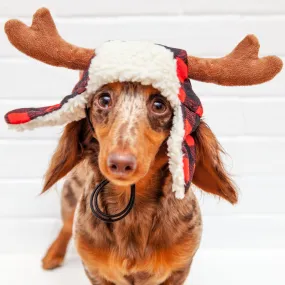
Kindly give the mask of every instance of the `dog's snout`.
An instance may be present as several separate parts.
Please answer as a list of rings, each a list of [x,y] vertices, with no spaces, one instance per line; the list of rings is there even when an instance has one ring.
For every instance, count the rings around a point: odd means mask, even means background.
[[[135,171],[136,167],[136,160],[135,156],[131,154],[113,153],[108,156],[107,162],[108,166],[108,167],[111,173],[116,175],[125,176],[132,174]]]

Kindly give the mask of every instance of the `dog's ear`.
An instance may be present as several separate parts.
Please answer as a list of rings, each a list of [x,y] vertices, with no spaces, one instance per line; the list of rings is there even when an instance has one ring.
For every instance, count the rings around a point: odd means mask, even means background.
[[[84,120],[72,122],[67,125],[66,126],[60,139],[57,147],[53,155],[48,169],[45,175],[44,187],[42,192],[45,192],[47,190],[68,173],[80,162],[83,156],[82,138],[84,134],[85,124],[86,119],[82,119]]]
[[[234,204],[237,202],[238,198],[236,187],[230,178],[224,167],[223,163],[221,159],[221,154],[223,151],[220,145],[215,136],[205,122],[201,121],[199,126],[193,135],[195,140],[196,146],[196,166],[193,179],[193,183],[200,188],[205,191],[219,196]]]

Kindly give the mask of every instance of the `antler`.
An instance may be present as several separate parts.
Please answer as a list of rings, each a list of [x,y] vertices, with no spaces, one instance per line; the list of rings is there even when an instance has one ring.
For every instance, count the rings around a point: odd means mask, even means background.
[[[222,58],[212,59],[204,59],[190,56],[188,57],[189,73],[189,77],[196,80],[228,86],[234,86],[253,85],[263,83],[272,79],[281,71],[283,64],[281,59],[275,56],[269,56],[261,58],[258,57],[259,49],[260,46],[257,38],[253,35],[249,35],[244,38],[230,54]]]
[[[20,51],[34,58],[51,65],[64,67],[72,69],[81,70],[85,69],[88,67],[90,60],[94,54],[94,50],[78,47],[68,43],[62,39],[57,30],[49,10],[45,8],[41,8],[34,14],[33,19],[32,26],[28,27],[23,23],[17,20],[10,20],[5,25],[5,31],[11,43]]]
[[[283,65],[282,60],[275,56],[271,56],[260,58],[258,57],[259,47],[259,42],[255,36],[249,35],[228,55],[222,58],[214,59],[204,59],[191,56],[188,57],[189,69],[189,77],[196,80],[230,86],[259,84],[270,80],[279,73]],[[51,65],[64,67],[79,70],[83,70],[87,68],[91,59],[94,55],[94,50],[78,47],[68,43],[62,39],[57,30],[49,10],[45,8],[40,8],[34,15],[31,28],[17,20],[11,20],[6,23],[5,28],[6,33],[11,43],[22,52],[34,58]]]

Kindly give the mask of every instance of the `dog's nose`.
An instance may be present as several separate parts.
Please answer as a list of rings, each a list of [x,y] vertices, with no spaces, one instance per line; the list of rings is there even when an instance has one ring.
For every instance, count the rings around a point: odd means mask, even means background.
[[[111,172],[111,173],[122,176],[126,176],[134,172],[136,168],[136,160],[135,156],[131,154],[113,153],[108,156],[107,163],[108,167]]]

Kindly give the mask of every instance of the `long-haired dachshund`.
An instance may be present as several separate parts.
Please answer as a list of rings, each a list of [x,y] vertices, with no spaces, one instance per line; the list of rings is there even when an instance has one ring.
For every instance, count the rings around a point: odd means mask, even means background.
[[[172,110],[169,103],[152,87],[130,82],[108,84],[95,93],[90,102],[90,116],[95,132],[93,133],[86,119],[67,125],[61,138],[46,175],[45,191],[61,177],[66,176],[66,169],[74,166],[64,185],[62,195],[62,216],[64,225],[58,237],[48,251],[43,261],[43,268],[48,269],[54,268],[62,264],[68,242],[72,235],[72,227],[74,222],[74,236],[77,249],[81,257],[87,274],[94,284],[133,284],[183,284],[191,265],[193,257],[199,246],[202,229],[201,217],[198,203],[191,189],[183,200],[176,199],[171,189],[171,177],[168,167],[166,140],[168,138],[172,119]],[[205,191],[219,195],[233,203],[238,200],[235,188],[223,167],[220,155],[220,146],[207,124],[202,121],[194,136],[197,148],[197,163],[193,183]],[[100,198],[100,203],[107,213],[114,214],[124,208],[129,199],[129,185],[136,181],[136,200],[134,208],[123,220],[113,224],[107,224],[94,217],[89,206],[90,196],[96,184],[103,180],[106,176],[111,183]]]
[[[85,71],[81,80],[70,95],[64,98],[61,103],[50,107],[22,109],[9,112],[5,117],[8,124],[20,129],[67,123],[45,177],[44,192],[63,177],[67,176],[62,193],[62,214],[63,226],[58,236],[48,250],[42,261],[44,269],[54,269],[62,264],[69,241],[73,235],[76,248],[82,260],[86,273],[92,284],[105,285],[117,284],[122,285],[138,284],[153,285],[182,285],[187,277],[195,254],[200,244],[202,225],[199,204],[190,186],[183,199],[177,199],[172,186],[185,183],[176,172],[175,160],[188,166],[184,170],[192,169],[194,173],[184,172],[187,181],[207,192],[221,197],[233,204],[237,202],[237,191],[225,169],[221,157],[222,149],[208,125],[199,117],[201,110],[197,103],[188,78],[224,85],[247,85],[258,84],[272,79],[282,68],[282,62],[276,57],[258,58],[259,43],[254,36],[247,36],[231,54],[221,59],[201,59],[186,55],[183,51],[156,45],[144,45],[151,48],[151,54],[143,49],[140,44],[120,42],[107,44],[107,49],[92,50],[76,47],[65,42],[59,35],[47,9],[40,9],[35,15],[31,29],[19,21],[9,21],[5,27],[10,42],[24,53],[49,64]],[[96,216],[92,210],[94,190],[105,180],[110,181],[96,199],[100,211],[114,217],[131,202],[130,185],[135,185],[135,197],[128,215],[114,223],[106,222]],[[178,126],[177,113],[181,112],[180,103],[191,107],[183,109],[184,128],[181,137],[190,160],[186,156],[176,157],[169,150],[169,138],[175,138],[173,128]],[[114,58],[110,48],[114,45],[121,48],[120,57]],[[117,71],[116,80],[112,69],[121,68],[126,63],[125,74]],[[94,72],[107,57],[107,61],[94,77]],[[175,85],[169,85],[168,79],[173,75]],[[142,73],[133,76],[140,64]],[[174,96],[166,95],[172,93],[164,86],[171,86]],[[112,79],[102,84],[109,75]],[[164,76],[160,77],[160,72],[164,72]]]

